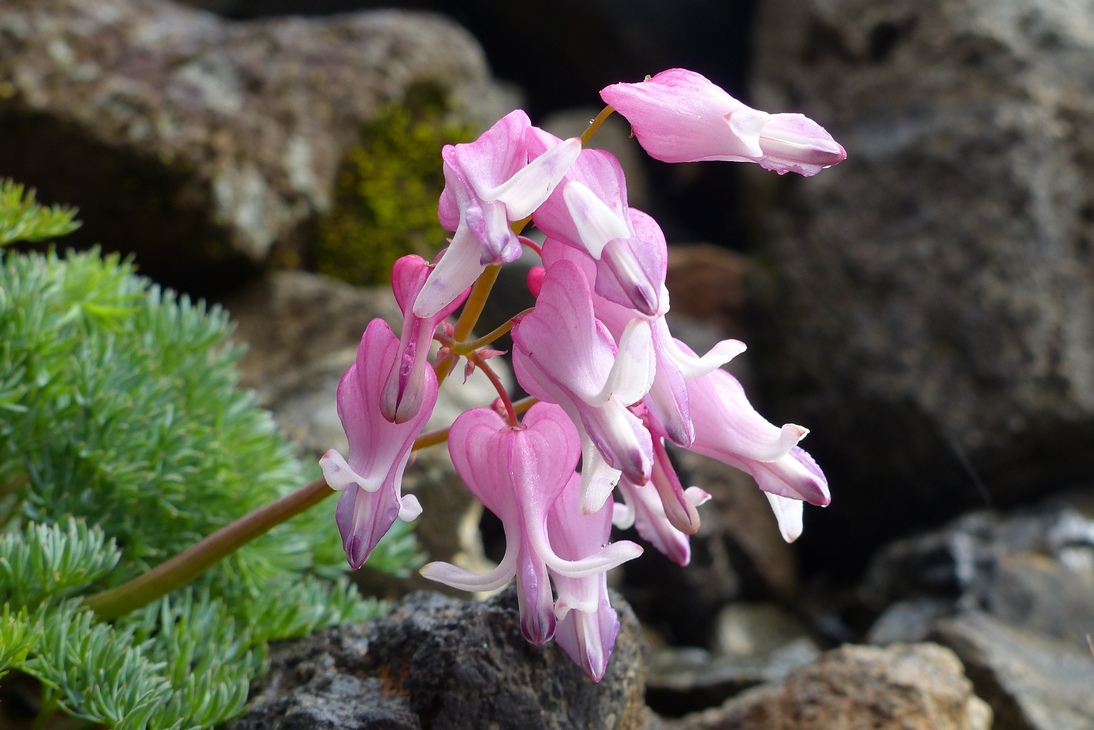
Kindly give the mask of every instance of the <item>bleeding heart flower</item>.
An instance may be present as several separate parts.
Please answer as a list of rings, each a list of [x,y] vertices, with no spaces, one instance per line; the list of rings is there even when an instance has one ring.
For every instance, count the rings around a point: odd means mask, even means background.
[[[502,521],[506,538],[506,553],[495,570],[480,576],[446,563],[436,562],[424,566],[420,572],[425,577],[463,590],[480,591],[496,590],[517,577],[522,629],[527,640],[542,645],[554,635],[555,619],[548,569],[559,575],[576,578],[599,574],[641,554],[641,548],[632,542],[603,543],[574,561],[558,555],[547,535],[547,514],[573,475],[580,449],[578,434],[561,407],[539,402],[528,411],[520,427],[512,427],[494,409],[480,408],[466,411],[456,419],[449,431],[449,451],[456,470],[471,492]]]
[[[381,395],[387,375],[395,365],[400,353],[399,341],[384,321],[376,319],[368,325],[357,352],[356,362],[343,375],[337,390],[337,410],[349,443],[349,462],[332,448],[320,460],[325,480],[333,490],[344,490],[337,507],[336,518],[349,564],[355,569],[363,565],[376,545],[398,517],[406,521],[414,520],[422,511],[416,497],[401,494],[401,481],[415,439],[425,426],[437,400],[438,388],[436,377],[428,367],[422,377],[421,406],[415,415],[403,423],[390,423],[381,411]]]

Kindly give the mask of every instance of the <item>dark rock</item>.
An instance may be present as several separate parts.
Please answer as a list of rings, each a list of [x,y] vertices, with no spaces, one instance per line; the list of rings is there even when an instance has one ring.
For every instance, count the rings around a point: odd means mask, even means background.
[[[992,726],[991,709],[972,692],[972,686],[953,652],[933,644],[895,645],[886,649],[862,646],[847,646],[825,653],[817,661],[791,672],[784,681],[750,689],[718,708],[698,713],[664,725],[674,730],[829,730],[833,728],[901,728],[907,730],[989,730]]]
[[[756,277],[756,311],[763,319],[750,343],[761,359],[756,368],[782,419],[813,426],[809,447],[833,483],[833,505],[807,528],[802,547],[815,563],[858,568],[871,547],[915,525],[931,524],[978,504],[1011,505],[1072,484],[1094,471],[1094,267],[1088,244],[1094,234],[1093,132],[1087,121],[1094,112],[1094,9],[1083,4],[974,0],[812,0],[762,3],[757,31],[754,102],[763,109],[804,111],[826,126],[848,149],[848,161],[809,180],[762,178],[775,204]]]
[[[939,624],[932,639],[951,647],[964,664],[979,696],[991,704],[995,717],[995,730],[1087,730],[1094,719],[1094,659],[1085,640],[1062,641],[1033,633],[983,613],[971,613]]]
[[[272,650],[270,673],[254,687],[249,713],[231,724],[235,730],[299,727],[335,727],[326,722],[342,722],[340,728],[508,728],[528,730],[539,728],[641,728],[648,722],[643,697],[646,670],[636,618],[617,595],[612,601],[623,623],[607,673],[599,684],[591,682],[555,644],[537,648],[525,641],[520,631],[515,589],[511,588],[485,602],[462,601],[432,593],[412,593],[393,612],[364,624],[334,627],[307,638]]]
[[[440,16],[389,11],[312,20],[294,19],[234,23],[163,0],[12,0],[0,15],[0,171],[38,188],[41,199],[79,206],[83,227],[68,244],[100,243],[108,249],[135,252],[142,274],[197,294],[221,291],[263,262],[274,246],[295,247],[308,219],[330,206],[335,172],[343,155],[383,104],[402,99],[411,87],[427,84],[448,94],[454,106],[466,105],[468,117],[493,118],[500,109],[500,91],[492,84],[481,49],[463,29]]]

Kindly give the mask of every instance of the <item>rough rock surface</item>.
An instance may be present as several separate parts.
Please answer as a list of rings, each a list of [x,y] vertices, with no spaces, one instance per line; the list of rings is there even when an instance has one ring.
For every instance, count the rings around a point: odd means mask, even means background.
[[[434,728],[441,729],[487,728],[523,730],[585,728],[641,728],[648,718],[643,701],[645,666],[636,617],[619,597],[612,598],[623,623],[608,670],[600,684],[590,682],[555,643],[537,648],[521,636],[515,590],[511,588],[485,602],[465,602],[432,593],[412,593],[394,612],[360,625],[335,627],[298,642],[285,644],[273,652],[271,671],[253,691],[249,713],[230,725],[234,730],[304,728],[328,728],[341,730]]]
[[[382,104],[400,99],[411,85],[427,83],[447,91],[455,105],[469,105],[485,118],[497,113],[500,93],[491,80],[480,47],[461,27],[439,16],[389,10],[310,20],[297,18],[235,23],[162,0],[10,0],[0,16],[0,171],[38,189],[42,199],[79,206],[85,227],[67,243],[101,243],[109,249],[135,251],[141,270],[159,281],[202,293],[223,289],[264,258],[274,245],[290,243],[307,219],[328,207],[338,161]]]
[[[809,447],[835,484],[833,506],[806,529],[804,543],[820,561],[834,557],[815,548],[838,537],[840,552],[853,555],[910,525],[935,521],[976,503],[1011,504],[1041,493],[1048,482],[1063,487],[1094,467],[1094,259],[1089,253],[1094,230],[1094,128],[1085,122],[1094,114],[1094,7],[1088,3],[1029,0],[817,0],[789,3],[763,2],[756,37],[755,104],[773,110],[802,110],[822,123],[848,148],[848,161],[807,181],[764,177],[781,212],[772,214],[756,308],[772,320],[749,341],[760,354],[768,393],[777,398],[781,417],[814,427]]]
[[[934,644],[895,645],[886,649],[849,645],[826,653],[816,662],[791,672],[783,682],[761,686],[746,692],[714,710],[699,713],[664,725],[673,730],[828,730],[835,728],[901,728],[905,730],[991,730],[992,710],[974,694],[957,657],[949,650]]]
[[[950,647],[962,661],[978,695],[992,705],[995,718],[994,730],[1084,730],[1090,727],[1094,716],[1094,659],[1086,643],[1080,640],[1064,641],[1033,633],[983,613],[974,612],[961,617],[940,622],[932,639]]]

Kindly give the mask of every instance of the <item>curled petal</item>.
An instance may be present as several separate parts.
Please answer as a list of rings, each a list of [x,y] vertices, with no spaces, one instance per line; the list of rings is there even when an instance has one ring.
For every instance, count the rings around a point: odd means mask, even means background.
[[[571,138],[554,146],[535,159],[505,182],[484,194],[484,200],[503,202],[509,219],[515,221],[529,217],[550,195],[577,158],[582,148],[580,138]]]
[[[579,240],[587,252],[595,259],[600,259],[605,246],[614,239],[629,239],[632,234],[626,219],[622,217],[618,211],[614,211],[593,192],[590,188],[578,181],[571,181],[563,187],[563,198],[577,232]]]
[[[639,401],[649,392],[656,374],[656,362],[651,330],[648,323],[637,317],[627,324],[619,340],[618,352],[602,391],[590,401],[590,405],[602,405],[613,398],[626,405]]]
[[[509,582],[516,574],[516,565],[517,551],[507,551],[503,559],[495,569],[485,574],[472,573],[449,563],[438,561],[431,562],[419,569],[419,573],[424,577],[458,589],[473,592],[498,590]]]

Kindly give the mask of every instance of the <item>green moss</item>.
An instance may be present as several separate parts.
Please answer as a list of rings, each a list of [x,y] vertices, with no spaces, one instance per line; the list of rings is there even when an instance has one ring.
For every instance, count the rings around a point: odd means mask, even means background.
[[[316,271],[359,285],[389,282],[391,266],[399,257],[413,252],[429,259],[445,245],[447,234],[437,222],[437,202],[444,183],[440,152],[443,145],[470,141],[477,132],[470,125],[452,122],[444,92],[434,87],[423,85],[410,90],[403,101],[385,106],[374,120],[361,129],[360,144],[347,151],[337,175],[333,209],[319,219],[311,257]]]

